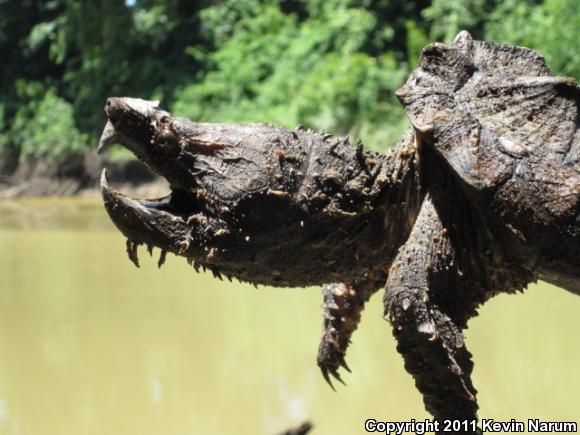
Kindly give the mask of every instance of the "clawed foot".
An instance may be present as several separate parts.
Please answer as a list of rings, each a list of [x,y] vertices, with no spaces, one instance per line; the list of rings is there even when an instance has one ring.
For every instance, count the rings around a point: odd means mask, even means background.
[[[350,284],[336,283],[324,285],[322,292],[324,299],[322,307],[324,311],[324,329],[317,356],[317,362],[322,372],[324,378],[331,388],[336,391],[332,383],[332,378],[346,385],[338,371],[341,367],[347,371],[351,372],[345,360],[345,355],[353,332],[357,329],[361,313],[366,302],[379,285],[372,282]]]
[[[340,375],[339,370],[340,366],[350,373],[351,371],[345,360],[345,349],[341,349],[339,343],[340,343],[338,331],[331,326],[324,331],[320,344],[317,357],[317,363],[321,370],[323,376],[325,380],[334,391],[336,391],[331,379],[331,377],[343,384],[346,385]]]

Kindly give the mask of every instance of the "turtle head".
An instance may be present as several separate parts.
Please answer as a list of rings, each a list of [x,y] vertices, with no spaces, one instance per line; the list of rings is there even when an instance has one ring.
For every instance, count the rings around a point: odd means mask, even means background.
[[[161,248],[163,261],[166,251],[185,257],[196,266],[207,267],[217,275],[223,274],[254,283],[283,286],[302,286],[362,278],[371,269],[388,266],[384,257],[391,252],[383,247],[389,243],[383,234],[385,216],[377,181],[382,168],[381,157],[348,146],[345,140],[300,129],[289,131],[263,124],[234,125],[199,123],[172,116],[153,102],[130,98],[109,98],[105,110],[108,120],[99,144],[100,151],[113,143],[121,144],[168,181],[171,193],[163,198],[144,200],[133,199],[114,191],[109,185],[103,170],[101,189],[106,209],[114,223],[126,237],[129,256],[137,265],[137,246],[142,245]]]

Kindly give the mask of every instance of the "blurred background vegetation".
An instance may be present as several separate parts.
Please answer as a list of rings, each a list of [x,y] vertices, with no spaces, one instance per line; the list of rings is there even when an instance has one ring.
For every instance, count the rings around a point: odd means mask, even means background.
[[[475,37],[532,47],[542,52],[555,72],[580,78],[580,57],[575,49],[580,27],[580,2],[576,0],[226,0],[83,0],[0,0],[0,51],[3,65],[0,86],[0,173],[11,173],[19,163],[36,158],[54,165],[71,155],[83,154],[94,145],[105,120],[101,109],[107,96],[119,95],[161,100],[165,108],[194,120],[218,122],[270,122],[290,128],[300,123],[313,128],[361,137],[371,148],[383,149],[395,141],[407,124],[394,92],[417,62],[422,47],[431,40],[450,41],[461,28],[469,29]]]

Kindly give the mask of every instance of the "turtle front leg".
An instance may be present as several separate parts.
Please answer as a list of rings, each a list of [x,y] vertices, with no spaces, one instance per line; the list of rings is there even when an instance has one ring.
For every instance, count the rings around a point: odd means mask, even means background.
[[[398,343],[397,348],[404,358],[406,370],[415,378],[416,386],[422,394],[426,408],[440,423],[440,429],[443,434],[443,421],[447,419],[467,421],[461,433],[476,433],[477,408],[476,391],[471,380],[473,365],[470,352],[466,349],[462,332],[470,312],[474,313],[473,308],[468,309],[464,304],[467,293],[461,293],[466,284],[462,282],[461,268],[449,234],[440,218],[430,195],[425,200],[410,236],[393,263],[389,272],[385,297],[385,315],[392,325],[394,335]]]
[[[416,386],[423,395],[426,408],[437,420],[464,420],[468,426],[477,420],[477,410],[476,391],[471,380],[473,365],[470,352],[466,349],[461,329],[443,312],[436,306],[429,303],[428,294],[433,288],[424,289],[392,286],[387,293],[386,311],[393,327],[393,333],[398,343],[397,350],[404,358],[406,370],[415,378]]]
[[[344,384],[338,370],[341,366],[350,373],[350,369],[346,363],[345,358],[346,351],[350,343],[352,335],[357,328],[365,305],[369,298],[374,293],[382,286],[387,278],[383,273],[378,272],[364,282],[355,282],[350,284],[340,283],[327,284],[322,288],[324,317],[323,332],[318,351],[317,362],[327,383],[334,389],[331,380],[330,375],[340,382]]]
[[[429,188],[407,241],[400,249],[388,272],[385,299],[385,316],[393,326],[393,333],[398,343],[397,348],[404,358],[406,370],[414,376],[417,387],[423,396],[426,409],[438,420],[460,420],[468,423],[461,427],[460,433],[480,433],[475,426],[477,411],[476,391],[471,380],[473,365],[470,352],[466,348],[462,331],[470,318],[477,314],[476,308],[500,292],[513,293],[522,289],[536,277],[513,261],[493,237],[485,222],[451,178],[436,164],[425,169],[424,179],[430,181]],[[436,155],[426,154],[425,159],[437,163]]]

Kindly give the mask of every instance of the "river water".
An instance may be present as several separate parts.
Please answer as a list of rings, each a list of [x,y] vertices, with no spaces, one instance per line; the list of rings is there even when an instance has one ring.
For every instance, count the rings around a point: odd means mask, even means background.
[[[321,330],[320,289],[269,289],[218,281],[205,274],[197,275],[183,259],[170,256],[162,270],[141,250],[141,269],[136,269],[125,256],[124,240],[109,221],[98,199],[71,199],[41,199],[0,202],[0,435],[82,435],[273,434],[309,419],[316,425],[313,434],[364,434],[364,419],[391,420],[423,419],[428,417],[397,352],[387,323],[381,317],[381,291],[368,306],[347,358],[354,373],[344,375],[348,387],[338,386],[335,394],[324,382],[314,361]],[[549,420],[580,420],[580,298],[542,283],[530,287],[524,294],[498,296],[483,307],[467,332],[467,343],[476,360],[474,379],[479,392],[481,417],[501,420],[537,418]]]

